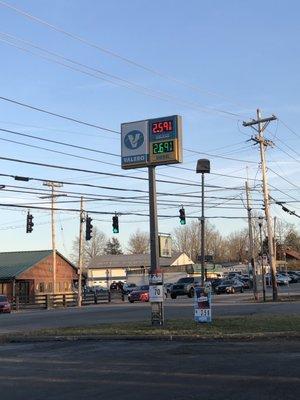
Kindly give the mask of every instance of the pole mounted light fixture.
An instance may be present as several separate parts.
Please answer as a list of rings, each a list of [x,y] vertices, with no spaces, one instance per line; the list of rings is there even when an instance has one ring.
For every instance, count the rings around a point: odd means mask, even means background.
[[[204,286],[205,276],[204,278],[205,271],[204,267],[205,263],[205,227],[204,206],[204,174],[206,173],[210,173],[210,160],[206,159],[200,159],[197,161],[196,172],[197,173],[201,173],[202,190],[201,203],[202,207],[201,220],[201,282],[202,286]]]

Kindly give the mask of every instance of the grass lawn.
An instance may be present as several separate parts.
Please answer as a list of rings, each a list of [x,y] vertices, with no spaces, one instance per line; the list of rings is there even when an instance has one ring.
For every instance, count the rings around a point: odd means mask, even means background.
[[[266,334],[270,332],[277,333],[297,334],[300,335],[300,315],[290,315],[286,316],[270,315],[262,316],[258,316],[224,317],[216,317],[211,324],[199,324],[187,319],[167,320],[163,327],[154,327],[150,325],[150,321],[106,324],[101,324],[85,327],[75,327],[52,329],[45,329],[31,332],[29,336],[86,336],[100,335],[107,336],[148,336],[157,335],[162,337],[167,336],[187,336],[196,338],[204,337],[221,338],[235,334],[243,336],[248,336],[260,334]]]

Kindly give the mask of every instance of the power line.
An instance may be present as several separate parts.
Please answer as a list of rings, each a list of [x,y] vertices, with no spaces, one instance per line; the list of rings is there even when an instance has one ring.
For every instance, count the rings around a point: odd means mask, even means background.
[[[0,160],[4,160],[7,161],[20,163],[45,167],[50,168],[66,170],[72,171],[89,173],[99,175],[110,176],[140,180],[146,182],[148,181],[148,178],[137,177],[135,176],[105,172],[103,172],[72,167],[63,166],[54,164],[41,163],[32,161],[18,159],[14,158],[4,157],[0,157]],[[158,179],[157,182],[171,184],[189,186],[194,186],[199,187],[201,183],[196,184],[180,181],[170,181]],[[236,190],[238,188],[220,186],[216,185],[206,185],[206,187],[217,188],[232,190]],[[58,182],[63,182],[61,181],[55,181]]]
[[[300,189],[300,186],[297,185],[285,178],[273,170],[274,169],[268,168],[268,170],[269,170],[277,176],[291,185],[298,189]]]
[[[111,156],[120,157],[120,155],[115,153],[108,152],[102,151],[88,147],[76,145],[60,141],[49,139],[44,138],[34,135],[27,134],[2,128],[0,128],[0,131],[20,136],[31,138],[38,140],[61,145],[87,151],[88,151]]]
[[[205,152],[201,152],[185,148],[185,150],[196,154],[200,154],[212,157],[224,159],[228,160],[241,162],[248,163],[257,164],[257,162],[256,161],[246,160],[239,159],[233,158],[228,157],[219,155],[211,154]]]
[[[298,133],[287,125],[287,124],[280,119],[278,120],[292,133],[298,138],[300,138],[300,137],[299,133]]]
[[[94,149],[89,147],[83,146],[74,145],[69,143],[50,139],[43,138],[35,135],[27,134],[16,131],[10,130],[8,129],[0,128],[0,131],[13,134],[19,136],[26,137],[42,141],[60,145],[78,149],[84,150],[101,154],[108,155],[116,157],[120,157],[120,155],[116,153],[107,152]],[[90,158],[75,155],[57,151],[51,149],[40,147],[6,139],[0,139],[0,140],[7,141],[30,147],[34,147],[36,148],[67,155],[101,163],[115,166],[119,166],[119,164],[110,163]],[[210,174],[213,175],[238,179],[247,179],[244,177],[239,177],[232,175],[221,174],[215,173]],[[187,168],[180,166],[171,166],[171,167],[195,172],[193,169]],[[163,173],[158,175],[163,176]]]
[[[104,48],[81,37],[73,34],[54,25],[49,23],[46,21],[32,15],[20,9],[2,1],[0,1],[1,5],[11,9],[23,16],[48,27],[73,39],[78,41],[107,54],[123,61],[129,64],[151,73],[158,76],[179,84],[194,90],[224,99],[231,102],[228,98],[220,95],[213,92],[204,90],[195,85],[186,82],[176,78],[157,70],[150,67],[127,58],[108,49]],[[218,112],[222,112],[228,114],[230,112],[222,110],[218,110]],[[237,104],[240,106],[240,104],[236,103]]]
[[[92,68],[86,65],[64,57],[56,53],[51,52],[47,50],[23,40],[4,33],[4,35],[9,36],[17,40],[27,43],[29,45],[67,61],[73,63],[73,64],[82,66],[87,69],[95,71],[99,74],[109,76],[118,81],[118,83],[110,79],[104,78],[94,73],[83,70],[77,67],[74,67],[58,60],[48,57],[44,55],[35,53],[28,49],[15,44],[2,38],[1,41],[19,49],[26,52],[63,66],[67,68],[84,74],[113,84],[117,86],[128,88],[151,97],[158,98],[165,101],[170,101],[175,102],[181,106],[185,106],[205,112],[212,112],[223,113],[227,116],[240,116],[237,114],[226,111],[208,107],[202,106],[196,103],[188,102],[172,95],[168,93],[159,91],[136,84],[133,82],[126,80],[115,75],[110,74],[103,71]]]
[[[98,129],[109,132],[119,134],[121,133],[118,131],[103,127],[99,125],[93,124],[83,121],[70,117],[60,114],[48,111],[44,109],[29,105],[6,97],[0,96],[0,100],[6,101],[17,105],[31,109],[37,111],[50,115],[67,120],[80,124]]]

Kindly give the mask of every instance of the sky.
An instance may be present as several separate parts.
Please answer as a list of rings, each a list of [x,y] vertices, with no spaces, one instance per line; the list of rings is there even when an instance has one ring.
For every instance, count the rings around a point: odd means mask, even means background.
[[[114,0],[40,0],[0,1],[0,45],[1,49],[0,78],[0,172],[1,184],[0,229],[1,251],[51,249],[51,230],[49,204],[49,188],[43,185],[43,180],[71,182],[57,189],[59,195],[56,199],[58,208],[79,209],[80,197],[84,197],[84,209],[90,212],[94,226],[112,238],[111,218],[115,212],[119,213],[120,234],[116,235],[126,252],[128,237],[137,230],[149,231],[147,169],[122,170],[120,164],[120,123],[178,114],[183,118],[183,164],[156,167],[158,200],[159,232],[170,233],[179,227],[179,208],[184,205],[188,224],[201,215],[200,176],[195,173],[197,159],[208,158],[211,163],[211,174],[206,176],[206,217],[224,236],[247,226],[244,186],[247,175],[252,189],[253,209],[262,214],[261,174],[259,149],[250,138],[255,132],[241,124],[256,117],[256,109],[260,108],[263,118],[276,114],[277,119],[268,125],[264,135],[275,144],[267,149],[268,177],[272,197],[300,215],[300,138],[299,17],[300,5],[296,0],[280,1],[225,1],[132,0],[128,1]],[[66,255],[70,254],[73,241],[79,231],[79,212],[65,210],[56,213],[57,249]],[[277,204],[271,206],[271,214],[300,228],[300,219],[283,211]],[[29,208],[35,219],[32,234],[26,234],[26,215]],[[77,122],[51,115],[11,102],[11,100],[71,118]],[[82,170],[78,171],[39,166],[31,162],[48,164]],[[13,180],[15,175],[34,178],[27,182]],[[67,143],[67,145],[43,141],[38,138]],[[47,208],[42,210],[30,208],[35,205]],[[123,175],[118,177],[106,173]]]

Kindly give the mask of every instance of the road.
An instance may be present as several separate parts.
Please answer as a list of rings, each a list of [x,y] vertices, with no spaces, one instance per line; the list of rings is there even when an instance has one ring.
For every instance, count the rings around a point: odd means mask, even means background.
[[[44,328],[59,327],[84,326],[105,323],[133,321],[150,320],[150,307],[149,303],[136,303],[132,304],[125,302],[116,304],[104,304],[88,306],[80,308],[74,308],[50,310],[37,310],[16,312],[9,315],[0,315],[0,333],[27,332],[31,330]],[[264,303],[255,304],[247,300],[249,293],[214,296],[212,312],[213,316],[232,315],[273,314],[299,314],[300,302]],[[175,300],[167,299],[165,302],[165,313],[166,319],[189,318],[193,318],[193,304],[192,299],[182,297]]]
[[[193,400],[207,399],[212,400],[225,399],[238,400],[242,399],[253,400],[291,400],[298,399],[300,387],[299,346],[295,341],[281,341],[275,342],[226,343],[218,342],[208,343],[156,342],[145,341],[79,342],[53,342],[30,344],[6,344],[0,346],[0,386],[1,400],[20,400],[28,398],[32,400],[76,400],[89,399],[130,400],[134,399],[151,400]]]

